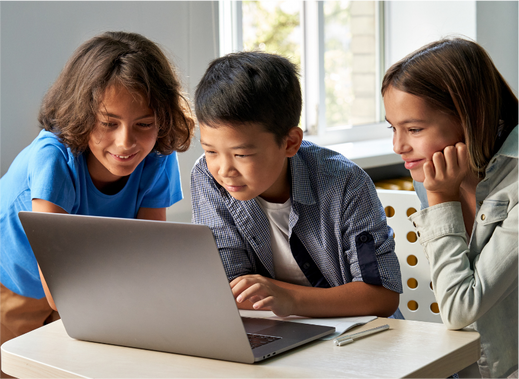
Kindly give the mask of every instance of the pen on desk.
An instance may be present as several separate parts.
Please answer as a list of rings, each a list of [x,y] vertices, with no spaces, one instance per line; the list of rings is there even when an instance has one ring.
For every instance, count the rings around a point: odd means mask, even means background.
[[[377,327],[353,334],[346,335],[339,337],[334,340],[335,345],[338,346],[342,346],[352,342],[354,342],[354,340],[362,338],[389,329],[389,326],[390,325],[387,324]]]

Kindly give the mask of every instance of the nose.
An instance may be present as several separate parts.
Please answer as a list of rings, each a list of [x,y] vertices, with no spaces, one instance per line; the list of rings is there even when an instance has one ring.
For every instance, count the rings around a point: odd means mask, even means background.
[[[126,125],[122,125],[118,128],[116,140],[117,146],[125,150],[129,150],[133,148],[136,144],[136,137],[133,130],[130,126]]]
[[[221,177],[232,177],[236,175],[236,168],[235,170],[233,163],[232,165],[232,160],[226,157],[221,157],[219,164],[218,173]]]
[[[401,155],[410,151],[411,147],[408,143],[405,137],[400,135],[395,132],[393,136],[393,149],[395,153]]]

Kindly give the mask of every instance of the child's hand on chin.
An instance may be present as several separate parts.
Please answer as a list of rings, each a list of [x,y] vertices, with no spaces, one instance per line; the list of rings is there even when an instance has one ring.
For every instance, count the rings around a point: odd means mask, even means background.
[[[460,142],[453,146],[448,146],[444,148],[443,152],[437,152],[433,154],[431,161],[426,162],[423,168],[425,178],[423,183],[427,193],[428,201],[430,206],[445,202],[454,201],[459,201],[459,194],[460,186],[468,171],[468,153],[466,145]]]

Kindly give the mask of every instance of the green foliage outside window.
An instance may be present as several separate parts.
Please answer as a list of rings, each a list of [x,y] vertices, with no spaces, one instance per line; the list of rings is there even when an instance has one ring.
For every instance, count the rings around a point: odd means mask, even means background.
[[[301,42],[300,19],[300,2],[288,1],[242,1],[243,27],[243,44],[245,50],[259,50],[278,54],[287,57],[294,63],[300,66],[301,62]]]
[[[354,97],[351,78],[352,56],[350,49],[351,34],[350,29],[351,16],[350,13],[350,1],[324,1],[325,49],[325,57],[324,61],[325,71],[326,115],[326,124],[328,128],[349,123],[351,111],[351,107]]]

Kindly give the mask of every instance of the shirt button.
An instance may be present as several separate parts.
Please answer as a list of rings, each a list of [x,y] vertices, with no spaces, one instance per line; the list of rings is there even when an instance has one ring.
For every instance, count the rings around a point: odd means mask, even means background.
[[[310,263],[307,262],[303,264],[303,269],[308,270],[306,269],[310,268]]]
[[[366,235],[361,235],[360,237],[360,241],[364,243],[367,242],[368,238]]]
[[[481,220],[485,220],[486,218],[485,214],[482,214],[481,216]]]

